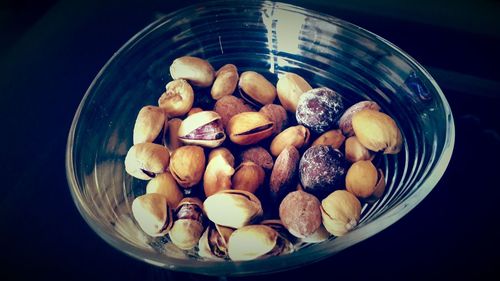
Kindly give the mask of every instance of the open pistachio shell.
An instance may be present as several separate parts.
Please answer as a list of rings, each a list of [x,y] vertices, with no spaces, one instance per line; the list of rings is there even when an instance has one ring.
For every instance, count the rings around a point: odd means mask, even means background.
[[[212,259],[223,259],[228,257],[227,243],[234,230],[233,228],[226,227],[218,225],[211,223],[207,228],[200,239],[198,245],[199,251],[199,255],[205,258]]]
[[[252,71],[244,71],[240,76],[238,85],[240,93],[243,99],[252,104],[256,106],[260,106],[268,104],[272,104],[277,94],[275,86],[271,83],[262,75],[256,72]]]
[[[127,153],[125,160],[125,169],[128,174],[137,178],[145,180],[149,180],[153,178],[158,174],[164,173],[168,167],[170,159],[170,154],[168,149],[164,146],[152,143],[139,143],[132,146]]]
[[[153,193],[140,196],[134,199],[132,203],[132,212],[135,219],[143,231],[147,234],[154,237],[163,236],[168,233],[172,226],[173,218],[171,209],[167,202],[166,197],[160,194]]]
[[[275,248],[278,238],[278,234],[275,230],[268,226],[262,225],[248,225],[234,231],[230,237],[228,243],[228,253],[231,260],[240,261],[252,260],[263,256],[270,252]]]
[[[240,145],[247,145],[254,144],[272,135],[274,123],[269,120],[264,114],[256,112],[243,112],[232,117],[228,124],[227,130],[231,140],[233,142]]]
[[[179,139],[186,144],[194,144],[211,148],[216,147],[222,144],[226,137],[221,121],[221,117],[215,111],[201,111],[188,116],[180,125],[178,133]]]
[[[356,226],[360,218],[361,212],[361,204],[355,196],[346,190],[336,190],[324,199],[322,200],[321,205],[322,221],[324,226],[328,232],[336,236],[341,236],[346,234]]]
[[[381,151],[385,154],[396,154],[402,149],[402,135],[395,121],[391,117],[384,113],[374,110],[366,109],[355,113],[352,117],[352,128],[360,143],[366,148],[376,152]]]

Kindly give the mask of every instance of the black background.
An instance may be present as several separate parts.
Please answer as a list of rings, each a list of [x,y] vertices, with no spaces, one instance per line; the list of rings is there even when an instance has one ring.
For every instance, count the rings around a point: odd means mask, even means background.
[[[87,226],[73,204],[66,179],[64,163],[66,140],[72,118],[85,91],[99,70],[117,49],[133,35],[159,16],[197,1],[101,1],[11,0],[0,2],[0,121],[1,168],[2,176],[0,194],[0,280],[38,279],[91,280],[194,280],[217,279],[183,273],[164,271],[129,257],[108,245]],[[352,22],[378,34],[399,46],[428,68],[444,91],[453,111],[456,127],[456,142],[453,157],[445,175],[427,198],[405,217],[382,232],[326,260],[294,270],[258,277],[264,280],[312,278],[318,274],[333,280],[394,280],[432,278],[479,279],[495,279],[500,263],[498,219],[500,140],[500,73],[498,65],[500,61],[500,23],[492,15],[500,16],[499,1],[441,2],[435,5],[430,1],[408,2],[409,9],[397,1],[382,1],[371,11],[356,1],[352,4],[317,1],[285,1],[334,15]],[[255,277],[233,279],[251,280]]]

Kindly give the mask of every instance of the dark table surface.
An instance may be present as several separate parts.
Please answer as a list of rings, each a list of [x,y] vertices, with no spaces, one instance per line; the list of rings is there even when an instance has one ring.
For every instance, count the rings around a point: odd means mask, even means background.
[[[66,140],[72,118],[85,91],[98,71],[118,48],[130,37],[159,16],[197,1],[105,1],[48,1],[44,5],[25,7],[31,16],[21,21],[11,6],[2,6],[1,20],[4,42],[0,49],[1,164],[2,180],[0,195],[0,279],[126,280],[195,280],[216,279],[191,274],[165,271],[129,257],[108,245],[87,226],[75,207],[69,192],[64,165]],[[360,1],[340,1],[334,4],[323,1],[287,1],[337,16],[377,33],[401,47],[429,69],[445,92],[454,114],[457,135],[453,157],[444,176],[427,198],[405,217],[382,232],[326,260],[291,271],[261,276],[262,280],[309,278],[317,274],[326,274],[333,280],[394,280],[432,278],[484,278],[498,274],[500,266],[500,232],[497,225],[499,190],[500,129],[499,22],[493,15],[500,15],[498,1],[455,2],[439,5],[424,1],[417,5],[395,8],[394,1],[381,1],[379,6],[367,7],[358,5]],[[29,4],[37,1],[20,1]]]

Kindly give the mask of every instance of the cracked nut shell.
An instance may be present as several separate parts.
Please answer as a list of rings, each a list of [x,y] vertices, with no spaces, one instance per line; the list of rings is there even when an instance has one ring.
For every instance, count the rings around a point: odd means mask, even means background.
[[[262,225],[248,225],[234,231],[229,238],[228,245],[228,254],[232,261],[244,261],[256,259],[264,256],[273,251],[277,244],[278,238],[278,234],[275,230],[268,226]]]
[[[360,111],[365,109],[369,109],[379,111],[381,110],[380,106],[375,102],[371,101],[361,101],[349,107],[343,114],[339,120],[338,125],[339,123],[339,127],[343,133],[346,137],[354,136],[354,132],[352,126],[352,116],[356,113]]]
[[[227,130],[230,138],[232,142],[241,145],[247,145],[254,144],[272,135],[274,127],[273,122],[269,120],[266,116],[261,113],[255,112],[245,112],[236,115],[232,117],[228,124]]]
[[[221,145],[225,141],[226,137],[221,121],[221,117],[214,111],[200,111],[202,112],[194,113],[183,120],[179,128],[178,134],[181,141],[186,144],[194,144],[206,147],[213,148]]]
[[[124,163],[125,163],[125,169],[127,173],[134,177],[145,180],[149,180],[153,178],[158,174],[164,173],[167,169],[170,161],[170,154],[168,149],[164,146],[152,143],[139,143],[132,146],[127,153]]]
[[[168,202],[169,206],[177,206],[182,199],[183,195],[177,184],[177,183],[173,177],[170,172],[166,171],[165,173],[159,174],[154,178],[149,181],[146,187],[146,194],[152,193],[156,193],[161,194],[165,196]]]
[[[202,202],[196,198],[184,198],[178,205],[175,211],[175,220],[172,227],[169,232],[169,236],[173,244],[180,248],[180,249],[187,250],[194,248],[197,244],[204,231]]]
[[[277,95],[275,86],[271,83],[262,75],[256,72],[252,71],[244,71],[240,76],[238,85],[240,94],[242,98],[252,105],[259,107],[268,104],[272,104]]]
[[[224,259],[228,257],[227,243],[234,230],[233,228],[226,227],[210,223],[200,239],[198,244],[199,252],[198,252],[200,256],[205,258],[212,259]]]
[[[141,195],[133,200],[132,205],[132,214],[142,230],[147,234],[154,237],[164,236],[168,233],[172,226],[173,221],[172,212],[165,196],[155,193]]]
[[[191,108],[193,104],[194,100],[194,93],[192,88],[186,80],[182,79],[177,79],[170,82],[165,86],[166,90],[160,97],[158,100],[159,107],[162,108],[169,117],[176,117],[181,116],[187,113]]]
[[[372,152],[366,148],[361,144],[356,136],[350,136],[345,142],[345,159],[352,163],[357,162],[363,160],[372,160],[375,156],[373,152]]]
[[[377,170],[370,160],[364,160],[353,163],[349,169],[346,175],[346,189],[353,194],[359,198],[365,201],[375,201],[382,196],[385,189],[385,179],[382,170],[380,169]]]
[[[200,181],[203,176],[205,168],[205,155],[202,147],[191,145],[187,145],[177,148],[172,154],[169,169],[172,175],[179,185],[184,188],[189,188],[195,185]]]
[[[362,145],[367,148],[375,152],[381,151],[385,154],[396,154],[401,150],[402,144],[402,135],[395,121],[391,117],[384,113],[374,110],[365,109],[354,114],[352,118],[352,126],[355,134]]]
[[[322,200],[321,205],[322,222],[328,232],[336,236],[340,236],[344,235],[353,229],[357,224],[360,218],[361,212],[361,204],[355,196],[346,190],[336,190],[324,199]]]

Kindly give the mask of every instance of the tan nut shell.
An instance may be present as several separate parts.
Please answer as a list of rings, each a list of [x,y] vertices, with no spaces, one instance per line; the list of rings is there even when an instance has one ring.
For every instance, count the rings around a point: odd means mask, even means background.
[[[188,56],[184,56],[174,60],[170,67],[170,73],[173,79],[184,79],[188,80],[191,84],[200,87],[209,87],[212,83],[214,79],[215,74],[213,68],[209,62],[200,58]]]
[[[127,153],[125,160],[125,169],[127,173],[139,179],[148,180],[152,178],[152,177],[144,172],[145,171],[155,175],[163,173],[166,171],[169,164],[170,157],[169,150],[164,146],[152,143],[140,143],[132,146]]]
[[[363,110],[354,114],[352,118],[352,124],[355,134],[362,145],[371,150],[376,152],[382,150],[384,154],[396,154],[401,150],[402,144],[402,135],[395,121],[391,117],[384,113],[373,110]]]
[[[231,64],[226,64],[217,71],[215,80],[212,86],[211,91],[211,95],[213,99],[217,100],[225,96],[233,94],[235,90],[238,83],[239,77],[237,69],[235,65]]]
[[[224,148],[217,148],[210,152],[209,157],[208,164],[205,171],[203,183],[204,187],[204,192],[207,197],[221,190],[225,190],[230,189],[232,185],[231,178],[235,171],[233,167],[234,163],[234,158],[228,149]]]
[[[301,148],[309,143],[310,134],[309,129],[301,125],[296,125],[298,126],[293,126],[286,129],[275,137],[271,143],[270,148],[271,154],[276,157],[288,146],[293,146],[298,149]]]
[[[322,200],[321,205],[322,221],[324,226],[328,232],[336,236],[340,236],[344,235],[353,229],[357,224],[360,218],[361,212],[361,204],[355,196],[346,190],[336,190],[324,199]]]
[[[164,112],[162,108],[154,106],[144,106],[139,112],[134,125],[133,134],[133,144],[141,143],[146,142],[153,142],[158,136],[163,129],[166,128],[166,124],[167,119]]]
[[[277,94],[281,104],[288,111],[294,113],[296,112],[296,110],[299,98],[303,93],[308,91],[313,88],[300,76],[296,74],[292,73],[286,73],[280,77],[276,85],[277,89]]]
[[[348,161],[352,163],[364,160],[371,160],[374,158],[375,154],[366,148],[361,144],[356,136],[352,136],[348,138],[347,138],[345,142],[345,157]]]
[[[227,257],[227,244],[231,235],[234,231],[234,229],[227,227],[222,226],[213,224],[210,224],[205,231],[200,239],[198,244],[199,252],[198,252],[200,256],[205,258],[212,259],[222,259]],[[212,231],[216,231],[220,237],[219,241],[223,244],[221,245],[215,245],[211,244],[209,237]],[[221,249],[217,247],[224,247]]]
[[[171,154],[175,149],[183,145],[181,141],[179,140],[178,135],[178,130],[182,122],[182,120],[178,118],[175,118],[168,121],[168,136],[165,144],[168,148]]]
[[[194,144],[202,146],[211,148],[216,147],[222,144],[227,137],[223,129],[221,132],[224,137],[214,140],[203,140],[187,139],[183,137],[187,135],[196,129],[201,127],[211,122],[221,119],[220,115],[213,111],[200,111],[202,112],[195,113],[189,116],[183,120],[179,128],[178,133],[179,139],[185,144]]]
[[[233,189],[240,190],[249,191],[247,192],[255,193],[260,186],[264,183],[265,177],[265,172],[262,167],[253,162],[247,161],[240,164],[236,169],[234,175],[232,179],[232,185]]]
[[[354,136],[354,132],[352,126],[352,116],[356,113],[362,110],[369,109],[377,111],[380,111],[380,107],[376,102],[370,101],[361,101],[351,106],[345,111],[341,117],[338,122],[340,130],[341,130],[346,137]]]
[[[214,223],[224,226],[235,228],[239,228],[248,224],[256,218],[261,216],[263,212],[262,206],[260,200],[253,194],[249,192],[240,190],[222,190],[206,198],[204,202],[204,209],[207,216]]]
[[[161,194],[165,196],[170,206],[177,206],[182,199],[183,195],[171,173],[168,171],[158,175],[154,178],[149,181],[146,187],[146,194],[152,193],[156,193]]]
[[[192,88],[186,80],[182,79],[178,79],[170,82],[165,86],[166,90],[160,97],[158,100],[159,107],[164,109],[165,113],[170,117],[176,117],[181,116],[187,113],[191,108],[193,104],[194,100],[194,93]]]
[[[175,221],[170,231],[169,232],[169,236],[174,245],[184,250],[188,250],[193,248],[197,245],[199,240],[203,233],[204,229],[203,225],[199,221],[188,219],[180,219]]]
[[[187,114],[189,116],[199,112],[203,111],[203,109],[198,107],[194,108],[191,108]]]
[[[364,160],[353,163],[346,174],[346,189],[353,194],[359,198],[364,199],[378,199],[382,194],[385,188],[385,181],[382,170],[377,170],[370,160]]]
[[[231,260],[238,261],[244,261],[256,259],[270,252],[276,245],[278,234],[275,230],[268,226],[262,225],[248,225],[234,231],[230,237],[228,243],[228,253]]]
[[[172,211],[167,201],[166,197],[160,194],[153,193],[140,196],[134,199],[132,203],[132,212],[135,219],[143,231],[147,234],[155,237],[162,236],[168,233],[168,232],[172,226],[173,219],[172,215]]]
[[[203,176],[205,168],[205,155],[202,147],[191,145],[187,145],[178,148],[172,154],[169,168],[172,175],[179,185],[185,188],[189,188],[193,186],[199,182]]]
[[[239,82],[238,84],[242,98],[251,104],[258,106],[260,106],[268,104],[272,104],[277,95],[275,86],[271,83],[262,75],[256,72],[252,71],[244,71],[240,76]]]
[[[340,129],[335,129],[337,130],[331,130],[326,132],[321,135],[313,142],[311,146],[320,145],[328,145],[332,146],[336,149],[339,149],[343,143],[345,139],[345,138]]]
[[[255,112],[244,112],[236,115],[231,118],[228,124],[227,130],[229,135],[232,142],[241,145],[247,145],[254,144],[272,135],[274,127],[274,124],[266,116],[261,113]]]

